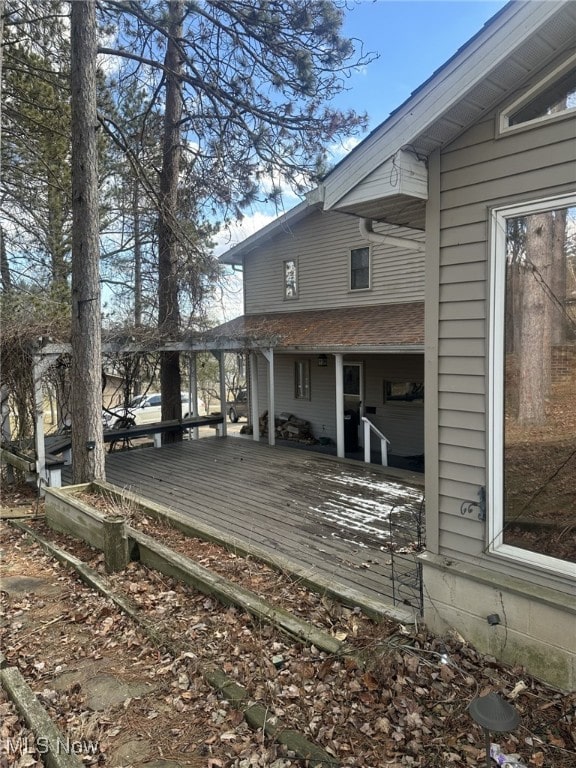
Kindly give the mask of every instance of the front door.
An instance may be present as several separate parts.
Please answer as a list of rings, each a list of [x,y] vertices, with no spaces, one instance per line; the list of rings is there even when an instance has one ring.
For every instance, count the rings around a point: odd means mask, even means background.
[[[364,382],[363,377],[363,363],[352,363],[344,361],[343,366],[344,423],[345,447],[345,452],[354,452],[358,450],[361,444],[361,417],[363,413],[362,402]]]

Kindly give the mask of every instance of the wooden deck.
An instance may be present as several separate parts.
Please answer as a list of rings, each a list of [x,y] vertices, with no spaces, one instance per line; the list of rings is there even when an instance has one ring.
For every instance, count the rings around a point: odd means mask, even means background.
[[[422,476],[335,458],[300,449],[270,446],[240,437],[206,437],[161,447],[114,452],[106,455],[107,481],[186,515],[221,532],[223,540],[278,564],[306,579],[360,599],[364,605],[389,606],[393,603],[390,554],[386,547],[391,535],[390,517],[411,524],[422,507]]]

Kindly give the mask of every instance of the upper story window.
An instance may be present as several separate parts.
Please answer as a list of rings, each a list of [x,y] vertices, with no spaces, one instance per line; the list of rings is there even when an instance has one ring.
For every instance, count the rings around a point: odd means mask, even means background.
[[[350,286],[351,290],[358,290],[370,288],[370,251],[369,247],[361,247],[363,248],[352,249],[350,253]]]
[[[491,307],[490,425],[489,508],[489,550],[560,573],[576,575],[576,194],[555,199],[498,210],[493,215]]]
[[[500,113],[500,131],[504,132],[540,122],[576,111],[576,55],[573,55]]]
[[[287,260],[283,262],[284,288],[284,299],[294,299],[298,297],[298,269],[296,260]]]

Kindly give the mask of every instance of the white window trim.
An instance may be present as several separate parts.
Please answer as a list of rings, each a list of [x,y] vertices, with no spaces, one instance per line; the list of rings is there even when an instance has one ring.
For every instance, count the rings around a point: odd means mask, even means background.
[[[350,292],[355,294],[360,292],[372,290],[372,249],[370,246],[362,245],[351,247],[348,253],[348,267],[349,289]],[[368,247],[368,267],[369,275],[368,286],[364,288],[352,288],[352,255],[353,251],[361,250]]]
[[[294,399],[300,401],[311,401],[311,363],[309,358],[295,359],[294,374]],[[301,389],[303,393],[302,395],[298,395],[299,387],[298,385],[301,371],[302,373]]]
[[[491,213],[490,258],[489,363],[488,414],[487,527],[487,551],[491,554],[560,575],[565,575],[576,579],[576,564],[524,549],[505,544],[503,534],[503,514],[504,406],[504,335],[505,287],[506,219],[511,218],[576,206],[576,193],[493,209]]]
[[[513,131],[523,130],[528,127],[532,127],[541,123],[564,118],[576,112],[576,107],[568,108],[560,112],[549,115],[544,115],[537,118],[513,125],[509,125],[509,120],[510,116],[527,104],[530,100],[540,92],[546,89],[548,84],[561,77],[576,63],[576,53],[566,59],[563,63],[554,69],[541,79],[531,88],[509,105],[498,113],[498,132],[503,135]]]
[[[299,267],[298,258],[295,257],[293,258],[284,259],[282,263],[283,275],[283,300],[288,302],[297,300],[299,297]],[[288,296],[286,292],[287,285],[286,282],[286,264],[289,262],[293,262],[295,264],[296,282],[295,288],[296,288],[295,294],[292,296]]]

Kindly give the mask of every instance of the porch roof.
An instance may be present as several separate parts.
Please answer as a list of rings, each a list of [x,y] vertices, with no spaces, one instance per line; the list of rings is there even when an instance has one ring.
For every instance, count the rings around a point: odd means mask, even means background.
[[[412,302],[411,303],[290,312],[267,313],[244,315],[208,331],[207,338],[222,347],[269,348],[286,351],[330,351],[422,352],[424,348],[424,302]]]

